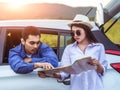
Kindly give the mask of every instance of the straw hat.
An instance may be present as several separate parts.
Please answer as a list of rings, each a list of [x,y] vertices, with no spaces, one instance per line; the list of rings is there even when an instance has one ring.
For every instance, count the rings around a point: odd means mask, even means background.
[[[68,26],[71,27],[71,25],[75,24],[79,24],[89,27],[91,30],[93,28],[91,24],[90,23],[89,18],[87,16],[78,14],[79,15],[76,15],[72,22],[68,23]]]

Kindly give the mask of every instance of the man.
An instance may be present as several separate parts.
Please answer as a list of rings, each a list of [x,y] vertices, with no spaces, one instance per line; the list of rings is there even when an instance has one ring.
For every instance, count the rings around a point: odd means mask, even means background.
[[[50,69],[58,66],[58,59],[56,55],[52,49],[52,48],[45,44],[40,41],[40,36],[41,38],[40,31],[37,27],[29,26],[28,26],[23,30],[22,34],[21,43],[17,46],[14,48],[10,49],[9,54],[9,63],[11,67],[14,71],[14,72],[23,74],[31,72],[35,69],[37,68]]]

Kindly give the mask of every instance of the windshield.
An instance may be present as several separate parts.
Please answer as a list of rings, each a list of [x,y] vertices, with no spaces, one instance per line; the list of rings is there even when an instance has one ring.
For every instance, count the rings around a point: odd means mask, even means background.
[[[113,42],[117,44],[120,44],[120,12],[118,13],[104,25],[104,31],[107,37]]]

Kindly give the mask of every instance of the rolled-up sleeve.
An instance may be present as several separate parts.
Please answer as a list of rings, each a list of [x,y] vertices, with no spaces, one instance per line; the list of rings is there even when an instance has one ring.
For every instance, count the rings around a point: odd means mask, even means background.
[[[99,61],[103,68],[103,76],[104,74],[105,73],[107,69],[108,63],[106,59],[105,49],[103,45],[101,43],[100,52]]]
[[[13,50],[10,50],[9,53],[9,59],[8,57],[9,63],[14,72],[23,74],[28,73],[32,71],[33,71],[34,67],[34,64],[32,63],[26,63],[22,60],[24,59],[20,57],[18,53]]]

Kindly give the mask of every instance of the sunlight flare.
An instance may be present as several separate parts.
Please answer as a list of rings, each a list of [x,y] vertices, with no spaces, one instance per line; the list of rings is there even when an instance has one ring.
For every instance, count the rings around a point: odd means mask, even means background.
[[[11,2],[7,2],[9,3],[9,7],[13,9],[17,9],[20,8],[26,4],[28,4],[22,1],[12,0]]]

